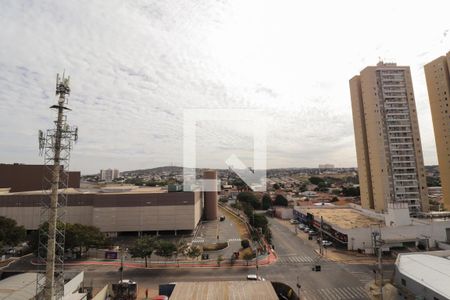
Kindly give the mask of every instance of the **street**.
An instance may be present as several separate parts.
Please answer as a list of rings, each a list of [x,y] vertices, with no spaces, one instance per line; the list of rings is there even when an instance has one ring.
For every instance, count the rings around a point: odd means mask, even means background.
[[[369,299],[365,286],[369,281],[373,280],[373,265],[341,264],[334,262],[320,259],[310,244],[297,237],[294,232],[274,219],[269,219],[273,237],[273,243],[278,256],[277,263],[266,266],[260,266],[257,273],[268,280],[286,283],[296,291],[297,277],[301,286],[300,292],[301,299],[319,300]],[[124,268],[124,278],[131,279],[138,282],[141,295],[147,288],[150,295],[156,295],[158,291],[158,284],[181,281],[209,281],[232,280],[245,280],[247,274],[255,274],[257,271],[255,267],[248,268],[244,267],[223,267],[209,269],[205,268],[155,269],[138,269]],[[118,281],[120,277],[117,266],[66,266],[67,272],[85,270],[85,285],[91,285],[98,290],[108,283]],[[8,267],[7,270],[36,271],[36,267],[29,264],[30,256]],[[321,265],[321,272],[312,272],[312,267],[317,264]]]

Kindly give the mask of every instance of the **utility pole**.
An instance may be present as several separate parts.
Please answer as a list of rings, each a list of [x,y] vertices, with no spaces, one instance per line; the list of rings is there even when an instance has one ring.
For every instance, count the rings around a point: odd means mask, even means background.
[[[120,255],[121,255],[121,259],[120,274],[120,283],[123,284],[123,267],[124,257],[124,253],[123,248],[121,248]]]
[[[72,141],[77,141],[78,135],[78,131],[76,127],[70,127],[66,122],[65,110],[71,110],[66,106],[67,102],[66,96],[70,95],[69,78],[64,77],[60,78],[58,73],[56,80],[56,96],[60,96],[57,103],[49,108],[57,110],[57,118],[55,122],[55,128],[47,130],[46,135],[41,131],[39,131],[39,146],[41,153],[44,153],[44,159],[46,167],[50,174],[50,178],[44,178],[44,184],[50,184],[50,194],[44,186],[44,194],[49,196],[44,198],[42,204],[41,225],[44,221],[48,223],[48,231],[40,230],[39,235],[39,245],[38,256],[41,263],[46,263],[45,276],[45,281],[41,280],[39,272],[37,282],[37,296],[41,297],[41,291],[43,288],[43,295],[45,300],[62,299],[64,292],[64,279],[63,272],[65,235],[64,212],[66,201],[65,189],[67,185],[68,173],[63,174],[64,180],[61,180],[60,175],[63,171],[67,173]],[[58,192],[59,188],[64,189],[60,196]],[[57,228],[60,223],[62,228]]]
[[[375,224],[374,226],[378,228],[374,231],[371,225],[373,239],[374,251],[379,251],[375,254],[377,254],[378,260],[378,268],[380,281],[379,286],[380,299],[383,300],[383,274],[382,253],[382,247],[384,243],[382,239],[381,229],[381,225],[379,224]]]
[[[323,256],[323,218],[321,215],[320,228],[320,244],[319,242],[320,252],[321,256]]]

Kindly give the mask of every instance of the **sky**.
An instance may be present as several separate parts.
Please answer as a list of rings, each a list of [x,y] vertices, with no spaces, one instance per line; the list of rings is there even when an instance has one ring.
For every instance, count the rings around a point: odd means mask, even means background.
[[[449,0],[411,1],[396,0],[299,1],[185,0],[92,0],[62,1],[0,0],[0,163],[43,163],[43,158],[39,156],[37,132],[52,127],[55,113],[48,108],[56,102],[54,91],[56,72],[71,75],[68,122],[79,127],[79,138],[71,154],[71,169],[90,175],[106,168],[129,170],[183,164],[183,127],[187,111],[224,109],[233,115],[233,109],[256,111],[259,119],[264,119],[267,148],[267,167],[315,167],[323,163],[331,163],[339,167],[356,167],[356,157],[348,80],[369,65],[374,65],[380,60],[411,66],[425,165],[437,164],[434,136],[423,67],[427,63],[450,50],[448,10],[450,6]],[[209,121],[200,117],[196,132],[196,162],[199,167],[223,168],[228,157],[234,154],[248,165],[252,165],[254,144],[251,120]]]

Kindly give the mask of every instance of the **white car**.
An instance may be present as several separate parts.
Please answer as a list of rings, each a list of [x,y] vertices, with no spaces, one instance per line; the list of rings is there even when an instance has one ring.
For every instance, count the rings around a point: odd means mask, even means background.
[[[310,230],[310,228],[308,227],[306,227],[302,230],[306,233],[308,233]]]
[[[332,242],[327,240],[323,240],[322,243],[323,246],[327,247],[332,246]]]
[[[305,225],[303,224],[299,224],[298,227],[301,231],[302,230],[305,228]]]
[[[247,280],[258,281],[265,281],[265,278],[261,277],[262,276],[258,276],[255,274],[251,274],[247,275]]]
[[[294,219],[290,219],[290,224],[297,224],[300,222],[298,220]]]

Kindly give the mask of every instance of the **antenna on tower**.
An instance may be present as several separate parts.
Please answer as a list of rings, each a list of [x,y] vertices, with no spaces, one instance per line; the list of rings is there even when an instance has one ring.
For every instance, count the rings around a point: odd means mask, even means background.
[[[45,267],[45,271],[38,272],[36,290],[37,299],[56,300],[62,299],[64,295],[64,254],[65,232],[65,209],[67,201],[66,189],[67,185],[70,154],[73,142],[76,142],[78,138],[78,128],[71,126],[66,123],[67,117],[64,112],[70,110],[67,106],[70,90],[69,84],[70,77],[65,78],[65,72],[61,78],[59,74],[56,75],[56,90],[55,95],[59,97],[57,103],[49,108],[57,110],[57,119],[54,121],[55,127],[47,130],[45,134],[40,130],[38,134],[39,146],[40,153],[44,156],[45,171],[43,186],[43,197],[41,203],[41,225],[39,229],[38,261]],[[61,193],[58,189],[62,189]]]

